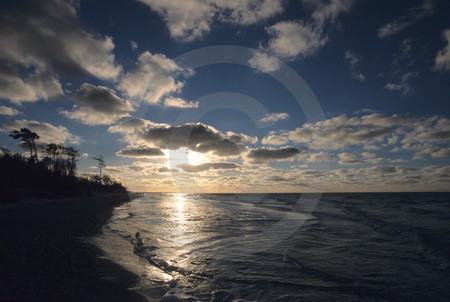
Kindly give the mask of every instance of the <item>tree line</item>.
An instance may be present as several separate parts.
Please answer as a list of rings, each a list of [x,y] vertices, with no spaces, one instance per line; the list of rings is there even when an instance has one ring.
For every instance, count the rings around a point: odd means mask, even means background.
[[[21,144],[29,149],[30,155],[29,161],[33,163],[42,165],[54,173],[61,175],[76,176],[77,162],[80,155],[79,151],[73,147],[53,143],[47,144],[44,150],[45,155],[40,162],[36,146],[36,141],[40,138],[38,134],[26,128],[22,128],[19,130],[14,130],[9,133],[9,136],[20,141]],[[107,184],[111,183],[111,179],[107,176],[102,174],[103,168],[106,166],[105,161],[103,156],[100,154],[92,158],[97,161],[99,169],[99,175],[93,176],[93,180],[107,183]]]
[[[100,193],[127,193],[126,188],[119,183],[113,180],[107,175],[103,175],[103,170],[106,165],[103,155],[98,155],[92,158],[98,163],[99,174],[89,177],[90,178],[76,176],[78,158],[81,156],[79,150],[69,146],[65,146],[61,144],[50,143],[42,146],[36,145],[40,135],[24,127],[19,130],[14,130],[9,133],[9,136],[20,141],[20,144],[28,150],[30,157],[26,157],[18,153],[3,150],[0,153],[0,191],[2,194],[0,197],[0,203],[7,202],[15,202],[27,198],[52,198],[82,196],[90,196]]]

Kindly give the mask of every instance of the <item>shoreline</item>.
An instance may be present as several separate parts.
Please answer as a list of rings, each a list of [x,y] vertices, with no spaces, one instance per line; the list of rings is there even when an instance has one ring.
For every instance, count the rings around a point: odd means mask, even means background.
[[[39,200],[33,199],[25,200],[15,204],[0,205],[0,268],[0,301],[130,301],[143,302],[147,301],[144,297],[128,289],[136,283],[139,277],[105,258],[101,250],[81,239],[99,235],[103,226],[111,216],[114,207],[130,201],[128,194],[105,194],[92,197],[68,198],[53,200]],[[105,269],[112,274],[116,282],[105,277],[102,273]]]

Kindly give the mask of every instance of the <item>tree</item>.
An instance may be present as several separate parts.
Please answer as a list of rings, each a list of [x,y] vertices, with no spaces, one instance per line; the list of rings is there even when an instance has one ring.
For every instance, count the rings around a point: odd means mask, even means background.
[[[65,151],[65,147],[62,145],[51,143],[52,144],[48,144],[45,151],[50,156],[50,160],[51,170],[56,173],[61,174],[65,174],[67,164],[66,166],[65,160],[61,157]]]
[[[36,161],[34,162],[38,162],[38,157],[36,149],[35,140],[39,139],[39,135],[37,133],[33,132],[26,128],[21,128],[20,131],[16,130],[11,131],[8,135],[14,139],[18,139],[25,145],[30,148],[30,157]]]
[[[71,176],[75,175],[76,169],[77,156],[78,158],[79,156],[79,151],[76,149],[72,147],[64,147],[64,152],[67,157],[67,163],[68,175],[72,175]]]
[[[106,166],[104,158],[101,154],[99,154],[95,157],[92,158],[97,161],[98,166],[99,170],[99,175],[101,180],[103,168]]]

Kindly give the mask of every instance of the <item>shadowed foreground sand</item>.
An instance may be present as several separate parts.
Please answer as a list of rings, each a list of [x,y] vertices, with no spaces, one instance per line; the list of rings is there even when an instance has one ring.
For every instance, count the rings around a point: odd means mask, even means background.
[[[0,205],[0,301],[146,301],[144,298],[126,289],[136,283],[136,276],[107,260],[97,258],[101,253],[97,248],[83,242],[80,238],[93,236],[100,233],[102,226],[112,214],[113,207],[130,200],[126,194],[109,194],[87,198],[71,198],[56,200],[30,200],[15,204],[7,205]],[[111,272],[112,278],[104,279],[104,271]]]

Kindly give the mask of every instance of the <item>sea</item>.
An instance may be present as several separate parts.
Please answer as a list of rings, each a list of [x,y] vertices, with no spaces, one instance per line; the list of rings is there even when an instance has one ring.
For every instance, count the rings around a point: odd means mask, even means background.
[[[115,209],[112,217],[103,229],[103,233],[91,241],[103,250],[105,257],[139,276],[137,284],[131,289],[146,297],[150,301],[450,301],[450,193],[408,193],[296,194],[210,194],[147,193]]]

